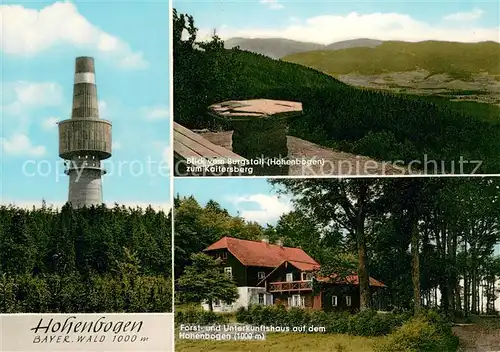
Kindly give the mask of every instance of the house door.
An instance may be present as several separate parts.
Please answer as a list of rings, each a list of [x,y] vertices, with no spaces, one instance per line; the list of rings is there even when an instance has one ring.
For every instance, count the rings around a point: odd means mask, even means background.
[[[286,276],[286,282],[292,282],[293,280],[293,273],[287,273]]]

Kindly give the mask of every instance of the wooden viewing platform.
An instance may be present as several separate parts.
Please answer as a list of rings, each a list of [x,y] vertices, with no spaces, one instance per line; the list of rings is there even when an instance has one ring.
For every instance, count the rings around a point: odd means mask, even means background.
[[[312,289],[312,281],[286,281],[284,282],[275,282],[269,283],[267,287],[269,293],[270,292],[274,292],[297,291],[311,291]]]
[[[174,154],[176,161],[196,160],[197,165],[220,165],[235,164],[239,162],[245,163],[247,160],[241,156],[221,146],[214,144],[200,135],[175,122],[174,123]]]

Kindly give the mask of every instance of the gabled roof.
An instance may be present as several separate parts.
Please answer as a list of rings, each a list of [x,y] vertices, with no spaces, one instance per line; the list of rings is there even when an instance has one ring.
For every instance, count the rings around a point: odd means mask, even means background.
[[[326,283],[336,283],[340,284],[359,285],[359,278],[357,274],[347,276],[343,279],[335,279],[335,277],[316,277],[317,280]],[[371,277],[369,279],[369,286],[374,287],[386,287],[386,285],[379,281]]]
[[[226,236],[209,246],[203,251],[209,251],[222,249],[226,249],[240,261],[244,266],[253,266],[270,267],[274,268],[280,265],[286,260],[301,270],[313,270],[314,267],[319,267],[318,263],[300,248],[285,247],[260,241],[243,240]]]
[[[285,247],[260,241],[243,240],[226,236],[211,245],[203,251],[207,252],[215,250],[226,249],[240,261],[244,266],[255,266],[277,268],[287,262],[302,271],[315,271],[320,269],[320,264],[312,258],[300,248]],[[316,276],[316,279],[321,282],[342,284],[359,285],[358,275],[354,273],[342,279],[336,280],[335,277],[322,277]],[[387,287],[381,282],[371,277],[368,284],[372,287]]]

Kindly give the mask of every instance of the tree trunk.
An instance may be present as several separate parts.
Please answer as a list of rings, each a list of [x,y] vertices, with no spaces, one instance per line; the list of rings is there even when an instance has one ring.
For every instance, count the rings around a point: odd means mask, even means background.
[[[459,311],[463,310],[462,309],[462,300],[460,290],[461,292],[460,286],[460,282],[459,277],[457,277],[455,289],[455,297],[456,309]]]
[[[447,311],[455,309],[453,303],[454,298],[453,289],[455,285],[454,280],[454,273],[455,267],[453,263],[452,241],[453,231],[445,224],[444,230],[445,234],[446,242],[446,249],[445,254],[446,258],[447,268],[446,273],[447,271],[446,280],[447,280],[446,287],[446,291],[447,297],[448,307]]]
[[[415,209],[412,221],[411,247],[412,265],[413,298],[414,302],[414,314],[417,315],[421,312],[421,302],[420,279],[420,274],[419,251],[419,239],[418,222],[418,218],[416,215],[416,211]]]
[[[472,313],[476,314],[477,312],[477,293],[478,295],[477,288],[477,274],[476,265],[475,254],[476,253],[472,252],[471,265],[472,266],[471,277],[472,297],[472,305],[471,303],[472,309]],[[471,248],[471,250],[473,249],[475,248]]]
[[[368,192],[368,185],[362,184],[358,196],[356,219],[356,232],[358,255],[358,275],[360,294],[360,310],[362,311],[371,307],[371,295],[369,283],[369,272],[367,258],[367,254],[365,232],[365,217],[364,206],[367,190]]]
[[[470,302],[469,297],[469,270],[468,261],[469,263],[468,256],[468,251],[467,240],[464,240],[464,252],[465,258],[464,279],[464,313],[465,317],[468,317],[469,313],[469,307]]]
[[[213,301],[210,299],[208,303],[209,307],[209,311],[212,312],[213,312]]]
[[[460,301],[459,282],[459,278],[457,267],[457,255],[458,233],[454,227],[451,234],[452,236],[451,246],[452,268],[453,271],[452,276],[452,307],[454,311],[460,310],[461,305]]]

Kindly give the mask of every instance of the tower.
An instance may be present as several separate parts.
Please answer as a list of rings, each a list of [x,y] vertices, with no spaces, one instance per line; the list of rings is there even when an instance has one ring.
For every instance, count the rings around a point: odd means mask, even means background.
[[[106,172],[101,166],[101,161],[110,157],[112,152],[111,147],[112,142],[111,133],[112,127],[110,122],[99,118],[98,102],[95,78],[94,58],[89,57],[77,57],[75,66],[72,112],[70,119],[59,122],[59,156],[65,160],[67,165],[65,172],[69,177],[69,187],[68,200],[74,208],[102,204],[102,183],[101,178]]]

